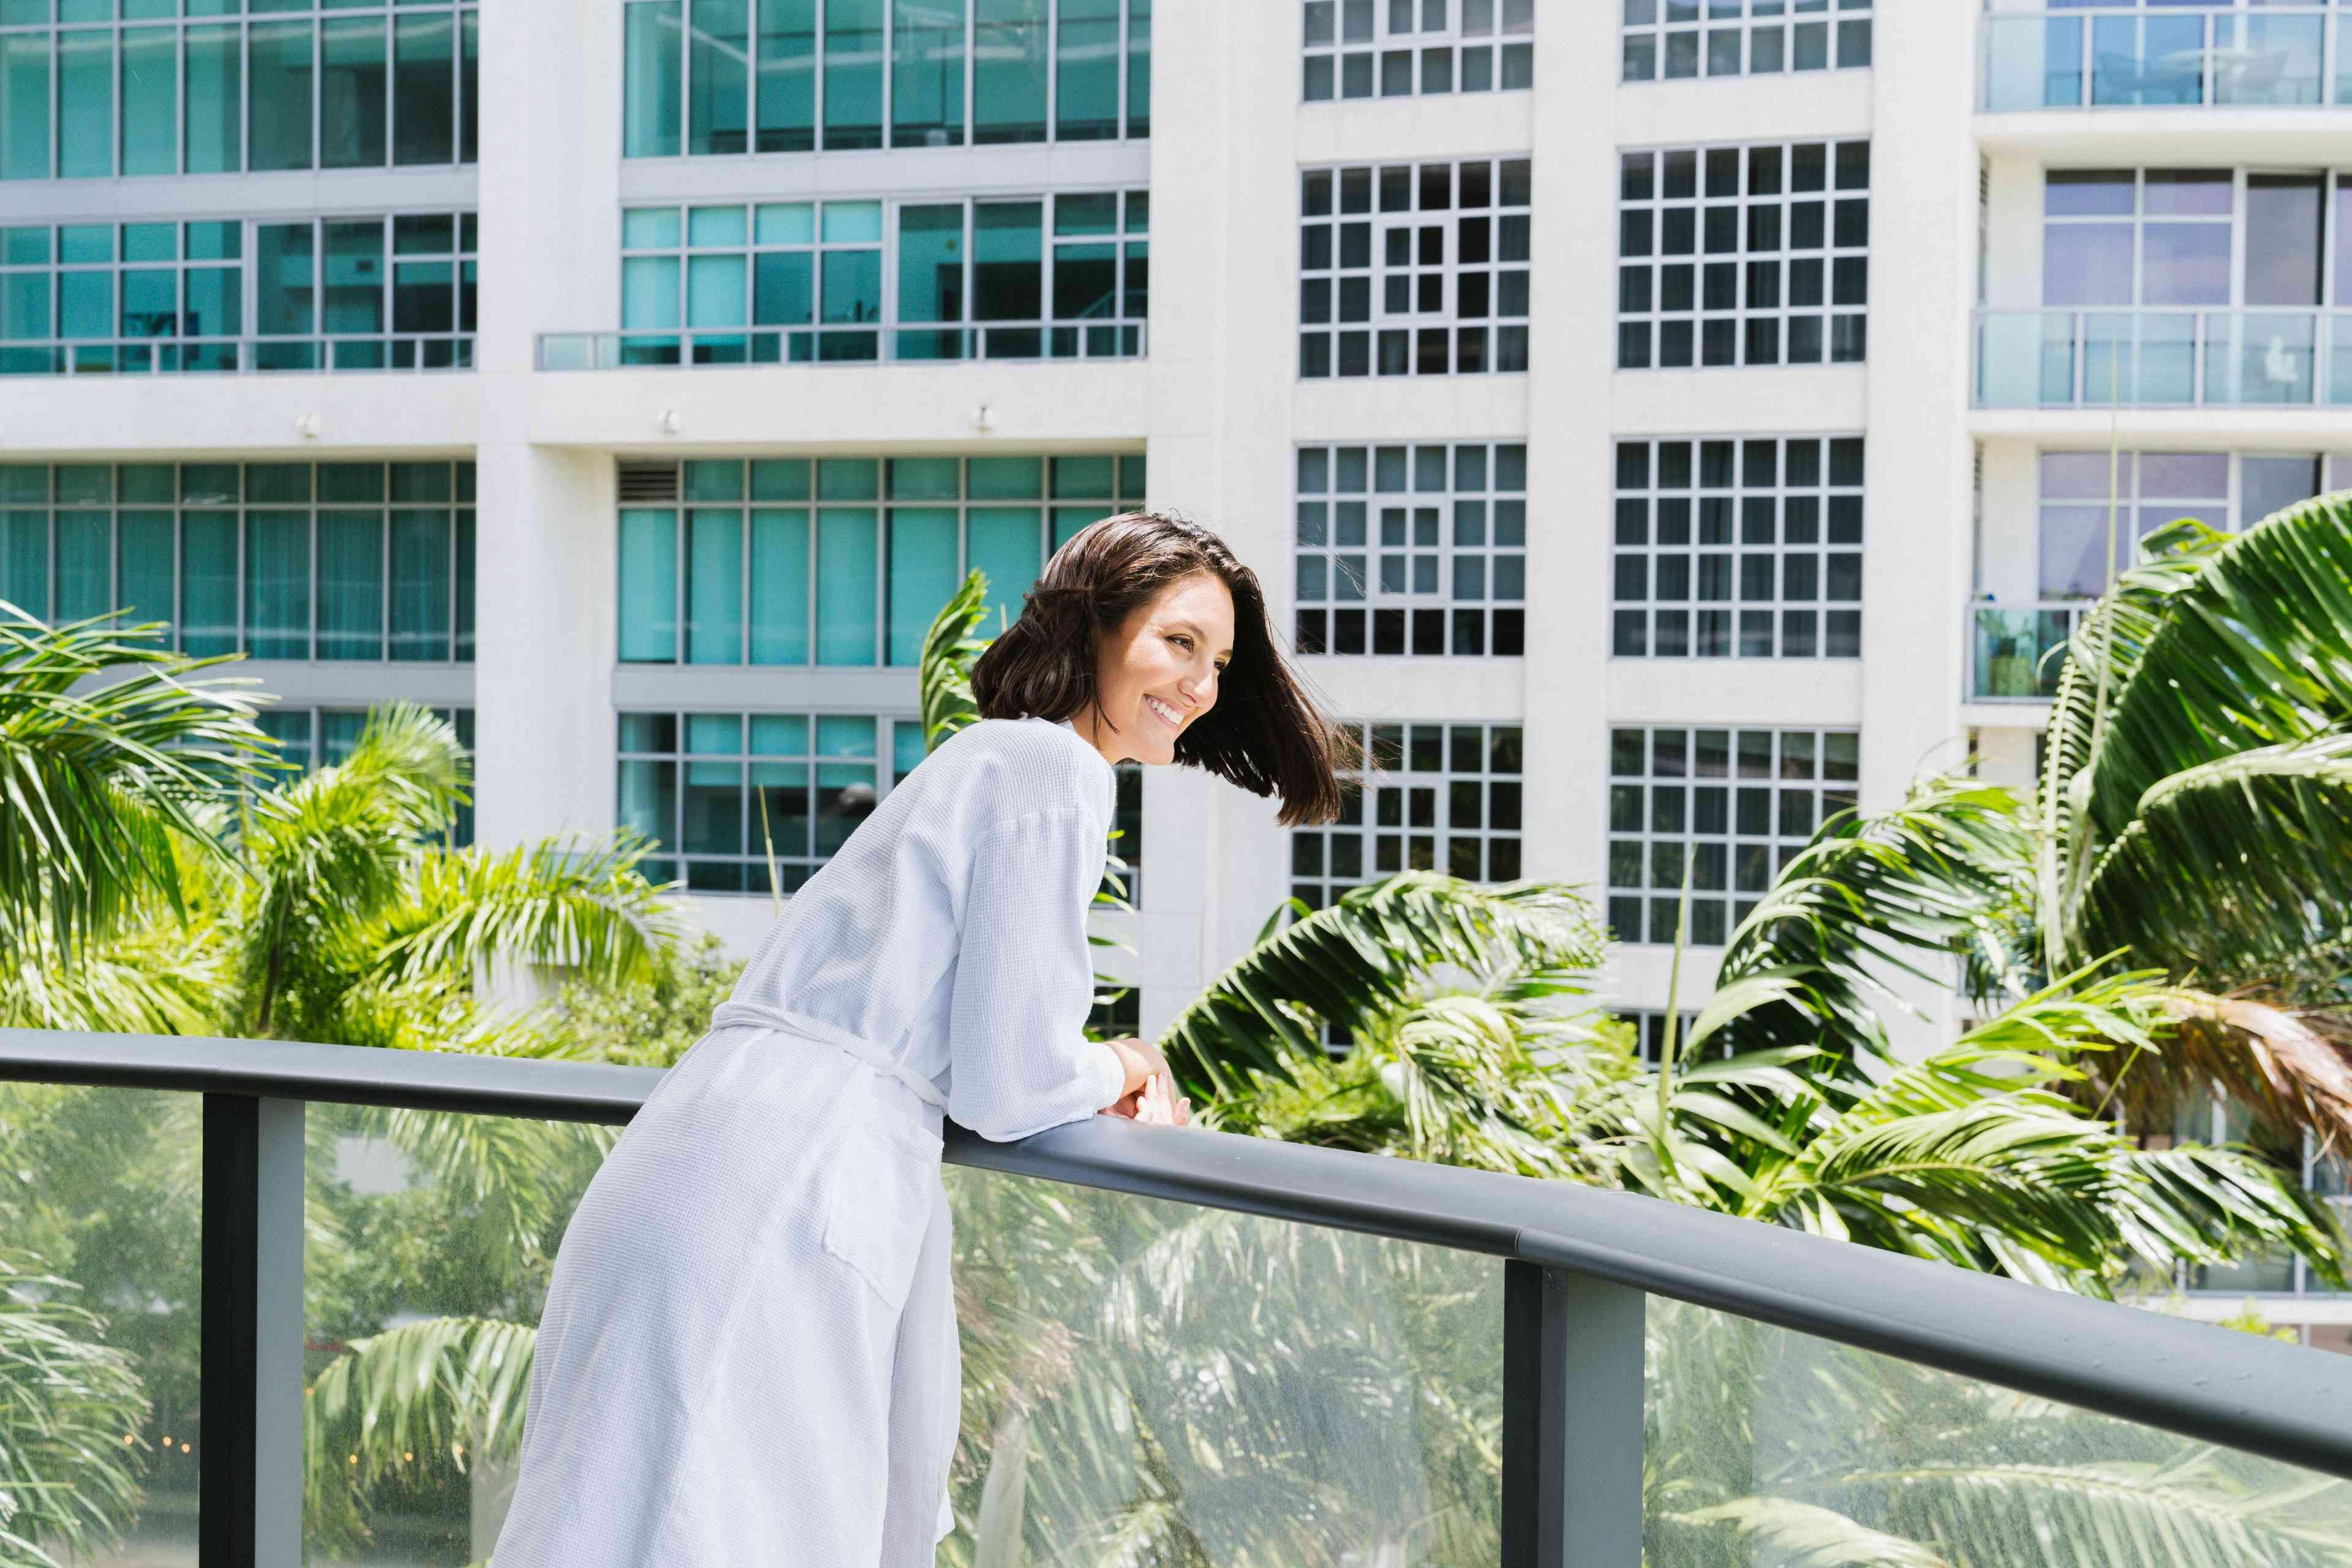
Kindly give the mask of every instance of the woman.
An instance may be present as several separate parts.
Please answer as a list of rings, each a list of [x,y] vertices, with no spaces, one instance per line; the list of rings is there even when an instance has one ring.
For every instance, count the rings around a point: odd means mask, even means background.
[[[1118,762],[1187,763],[1280,802],[1286,824],[1335,816],[1343,736],[1307,697],[1278,653],[1257,581],[1212,532],[1177,519],[1140,512],[1100,521],[1057,551],[1016,622],[977,661],[971,684],[983,720],[949,741],[890,794],[788,905],[703,1037],[651,1094],[583,1199],[558,1255],[532,1368],[519,1485],[493,1559],[496,1568],[899,1568],[929,1563],[954,1522],[945,1489],[960,1415],[960,1356],[950,1291],[949,1210],[939,1175],[943,1114],[985,1138],[1008,1141],[1100,1111],[1173,1123],[1187,1119],[1158,1050],[1138,1039],[1090,1044],[1081,1034],[1093,989],[1086,917],[1104,868]]]

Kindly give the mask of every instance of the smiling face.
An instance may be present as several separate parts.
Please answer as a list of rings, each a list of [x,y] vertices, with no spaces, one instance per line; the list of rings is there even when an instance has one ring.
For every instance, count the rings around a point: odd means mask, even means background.
[[[1097,685],[1100,709],[1091,705],[1072,718],[1072,725],[1114,764],[1129,760],[1156,764],[1173,763],[1178,735],[1208,712],[1217,700],[1220,676],[1233,655],[1235,616],[1233,595],[1219,577],[1201,573],[1177,580],[1132,613],[1119,631],[1102,639],[1097,650]]]

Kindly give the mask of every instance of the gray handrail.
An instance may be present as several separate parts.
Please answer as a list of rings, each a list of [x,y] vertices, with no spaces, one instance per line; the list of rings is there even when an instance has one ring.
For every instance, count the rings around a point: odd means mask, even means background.
[[[2315,1354],[2259,1338],[1620,1192],[1276,1142],[1095,1120],[1001,1145],[956,1131],[947,1158],[974,1167],[1498,1256],[1685,1301],[2352,1479],[2352,1358]],[[625,1124],[661,1078],[658,1069],[279,1042],[0,1029],[0,1079]]]

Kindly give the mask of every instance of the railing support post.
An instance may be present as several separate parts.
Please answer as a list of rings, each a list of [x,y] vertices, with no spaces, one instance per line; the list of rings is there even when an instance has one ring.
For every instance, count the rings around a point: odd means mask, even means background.
[[[305,1108],[302,1101],[206,1092],[204,1102],[201,1367],[203,1412],[198,1533],[200,1568],[300,1568],[301,1483]]]
[[[1501,1550],[1502,1568],[1638,1568],[1643,1553],[1643,1365],[1644,1293],[1637,1289],[1513,1259],[1506,1264],[1505,1387]]]

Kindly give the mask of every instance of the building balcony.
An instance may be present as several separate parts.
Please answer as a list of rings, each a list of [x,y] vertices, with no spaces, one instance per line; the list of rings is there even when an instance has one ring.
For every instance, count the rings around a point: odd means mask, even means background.
[[[1988,310],[1978,315],[1975,406],[1987,409],[2232,408],[2291,410],[2352,405],[2352,310]]]
[[[471,370],[475,341],[470,333],[394,332],[352,335],[83,339],[0,342],[0,375],[135,375],[184,374]]]
[[[2352,104],[2352,63],[2340,53],[2343,14],[2334,8],[2315,5],[2247,11],[2231,8],[2146,10],[2133,5],[1998,12],[1986,16],[1979,103],[1985,113],[2168,109],[2305,108]]]
[[[967,1427],[949,1484],[959,1531],[982,1561],[1008,1544],[1089,1561],[1108,1532],[1202,1544],[1220,1562],[1639,1563],[1645,1537],[1706,1542],[1716,1528],[1691,1503],[1722,1499],[1721,1515],[1824,1522],[1916,1535],[1916,1510],[1874,1501],[1885,1474],[1952,1468],[1977,1496],[1934,1524],[1942,1554],[2036,1539],[2055,1562],[2096,1559],[2098,1526],[2052,1502],[2124,1467],[2183,1479],[2178,1506],[2210,1507],[2209,1485],[2256,1494],[2266,1529],[2329,1540],[2352,1469],[2352,1360],[1622,1192],[1233,1136],[1091,1120],[1005,1144],[950,1131]],[[101,1390],[130,1430],[88,1429],[141,1457],[122,1472],[143,1516],[125,1555],[97,1559],[285,1568],[337,1553],[326,1509],[304,1524],[303,1496],[377,1486],[436,1534],[437,1560],[487,1557],[501,1524],[535,1340],[532,1291],[422,1300],[430,1271],[404,1272],[374,1312],[400,1325],[373,1335],[305,1310],[352,1261],[335,1224],[371,1199],[478,1207],[474,1166],[406,1153],[382,1134],[387,1110],[426,1131],[407,1148],[466,1150],[481,1138],[529,1164],[557,1235],[600,1148],[567,1124],[625,1125],[661,1079],[654,1068],[257,1041],[0,1030],[0,1096],[106,1137],[106,1171],[163,1208],[87,1230],[68,1266],[140,1308]],[[369,1380],[395,1353],[432,1369],[431,1423],[410,1426],[390,1405],[419,1397]],[[63,1211],[91,1207],[83,1167],[16,1171],[15,1184]],[[141,1245],[159,1215],[194,1233]],[[1759,1422],[1773,1432],[1769,1453],[1734,1440]]]
[[[1141,321],[1112,322],[1082,320],[887,327],[746,327],[540,333],[535,363],[543,372],[778,364],[810,365],[1045,361],[1134,360],[1145,355],[1145,327]]]
[[[1968,655],[1968,700],[1973,703],[2046,703],[2054,698],[2067,643],[2088,604],[2076,601],[2049,601],[2010,605],[1980,600],[1971,602],[1971,628]]]

